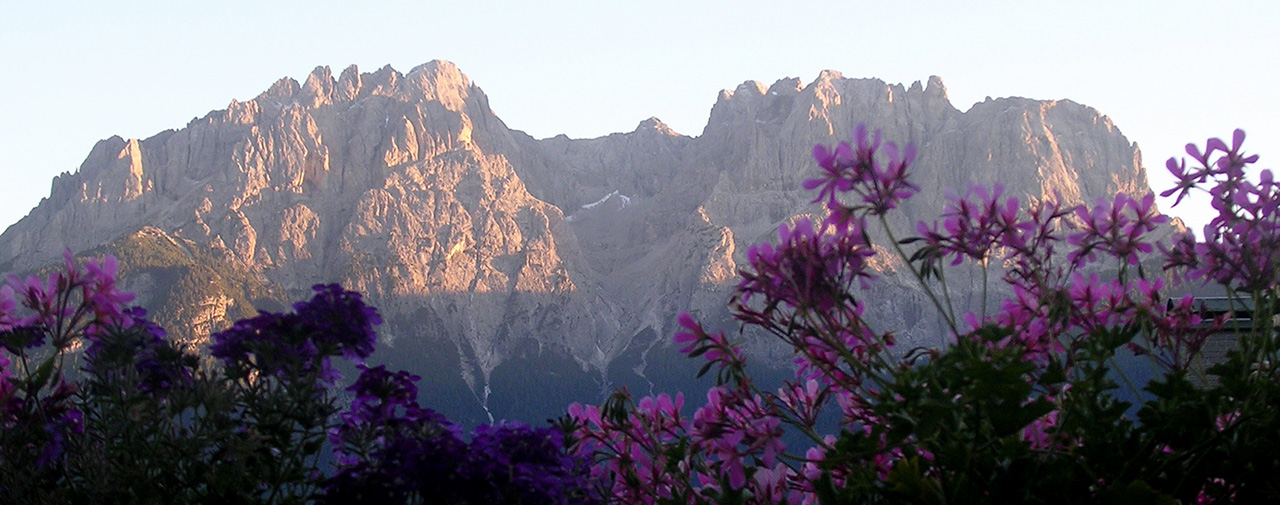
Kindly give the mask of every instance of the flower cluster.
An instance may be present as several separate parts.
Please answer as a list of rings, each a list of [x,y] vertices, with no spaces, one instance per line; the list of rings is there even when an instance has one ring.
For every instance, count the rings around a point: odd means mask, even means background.
[[[875,254],[863,233],[861,219],[824,221],[817,229],[808,218],[800,218],[793,226],[783,225],[779,228],[779,243],[776,247],[768,243],[750,246],[747,256],[751,268],[743,273],[738,289],[744,302],[748,302],[755,295],[796,308],[805,308],[809,304],[821,311],[832,311],[836,306],[848,302],[841,296],[857,281],[862,287],[874,276],[867,266],[867,260]]]
[[[164,330],[146,319],[145,310],[124,306],[133,296],[116,290],[114,259],[77,266],[68,252],[64,268],[46,279],[11,280],[0,293],[0,503],[146,502],[151,503],[345,503],[349,502],[583,504],[598,503],[584,458],[566,453],[562,429],[510,423],[478,427],[469,440],[446,418],[417,404],[416,376],[362,364],[374,352],[380,315],[357,294],[335,285],[318,285],[312,299],[295,304],[292,314],[262,313],[214,336],[210,351],[222,367],[203,367],[198,356],[168,340]],[[338,412],[332,356],[356,360],[362,373],[347,390],[355,396],[347,410]],[[81,362],[78,372],[66,371],[66,362]],[[335,457],[331,466],[322,455],[331,451]]]
[[[329,430],[329,435],[340,470],[325,483],[325,500],[330,503],[355,503],[373,501],[384,503],[409,503],[425,501],[430,497],[444,497],[455,489],[453,478],[455,462],[466,454],[466,445],[458,436],[456,428],[436,412],[418,407],[416,377],[404,372],[389,373],[384,367],[363,367],[361,375],[349,389],[356,395],[349,408],[340,414],[343,423]]]
[[[1258,155],[1247,155],[1241,150],[1245,132],[1236,129],[1230,149],[1220,139],[1211,139],[1203,151],[1193,144],[1187,145],[1187,152],[1197,163],[1198,167],[1188,168],[1185,160],[1170,159],[1167,165],[1170,171],[1178,180],[1178,186],[1161,194],[1167,196],[1177,193],[1179,200],[1190,191],[1198,189],[1207,191],[1217,215],[1204,227],[1204,241],[1198,242],[1188,233],[1176,239],[1168,251],[1168,266],[1188,268],[1188,277],[1212,281],[1242,292],[1256,292],[1276,289],[1280,283],[1280,187],[1270,170],[1261,170],[1256,181],[1249,180],[1247,167],[1258,160]]]
[[[210,353],[243,376],[247,376],[251,369],[266,375],[282,377],[318,372],[330,386],[338,379],[328,360],[332,356],[341,355],[349,359],[362,360],[373,352],[377,338],[373,328],[382,322],[377,310],[364,304],[360,294],[345,290],[335,284],[313,286],[315,294],[310,301],[296,303],[292,314],[263,312],[253,318],[237,321],[232,328],[214,334]]]
[[[111,257],[102,262],[91,260],[82,267],[76,263],[70,252],[64,252],[64,268],[50,273],[43,281],[33,274],[24,281],[12,275],[0,291],[0,381],[0,496],[45,484],[61,473],[66,461],[65,451],[70,439],[84,432],[84,409],[75,401],[81,385],[65,377],[65,353],[80,346],[81,339],[98,340],[108,329],[127,326],[133,322],[123,313],[122,305],[133,298],[132,294],[118,290],[115,282],[116,262]],[[47,341],[53,346],[51,352],[41,349]]]
[[[519,422],[507,422],[490,426],[482,425],[477,427],[468,446],[467,456],[460,464],[463,483],[468,481],[470,490],[465,503],[511,503],[561,505],[597,503],[592,484],[588,479],[587,459],[565,453],[562,431],[548,427],[534,428]]]
[[[949,194],[941,218],[941,223],[936,222],[929,226],[922,222],[917,224],[917,231],[938,257],[953,256],[952,266],[959,265],[966,259],[979,262],[988,261],[996,251],[1003,247],[1009,247],[1014,250],[1019,249],[1016,244],[1026,226],[1019,220],[1021,208],[1017,198],[1003,198],[1004,186],[998,183],[989,188],[977,185],[970,185],[964,199]]]
[[[340,414],[342,424],[330,430],[329,435],[338,463],[349,466],[356,465],[362,458],[377,449],[372,446],[380,443],[387,444],[388,434],[425,433],[434,438],[454,429],[445,418],[431,410],[422,408],[417,403],[418,389],[414,383],[420,378],[403,371],[391,373],[383,366],[374,367],[360,366],[361,374],[349,389],[355,396],[348,409]]]
[[[195,356],[185,353],[168,340],[165,330],[147,319],[145,309],[133,307],[124,311],[134,332],[120,328],[112,328],[100,333],[90,344],[86,352],[87,362],[84,369],[100,378],[115,375],[131,375],[139,392],[152,395],[160,395],[176,387],[189,387],[193,383],[198,360]]]
[[[1168,222],[1169,218],[1158,213],[1154,206],[1154,194],[1148,194],[1140,201],[1134,200],[1124,193],[1118,193],[1111,204],[1100,200],[1091,210],[1082,206],[1077,208],[1076,215],[1080,222],[1081,231],[1070,236],[1068,242],[1076,248],[1070,255],[1070,259],[1078,265],[1097,260],[1096,251],[1106,252],[1108,256],[1125,261],[1130,265],[1138,265],[1140,253],[1145,254],[1153,252],[1153,246],[1143,238],[1159,226]]]
[[[790,489],[795,476],[778,459],[787,448],[781,439],[780,416],[764,398],[743,387],[720,386],[707,391],[708,404],[698,409],[691,418],[682,415],[683,395],[647,397],[634,404],[625,392],[618,393],[605,408],[575,404],[569,407],[570,420],[579,427],[575,434],[580,452],[591,454],[597,460],[591,471],[592,478],[604,484],[606,497],[616,503],[691,502],[697,497],[726,498],[746,492],[777,502],[789,495],[794,502],[801,496]]]
[[[6,285],[0,288],[0,332],[11,332],[16,329],[26,328],[32,330],[28,334],[41,337],[48,335],[56,348],[63,349],[80,336],[93,336],[104,328],[128,324],[129,320],[122,312],[124,305],[133,299],[134,294],[117,289],[115,278],[118,263],[110,256],[104,261],[90,260],[82,268],[76,265],[69,249],[64,251],[65,269],[51,272],[43,281],[34,274],[24,280],[10,275]],[[17,308],[19,303],[30,311],[25,315],[18,315]],[[39,346],[43,340],[32,340],[24,344],[29,347]]]
[[[1204,366],[1200,352],[1211,333],[1224,331],[1225,316],[1206,317],[1191,296],[1167,300],[1166,279],[1150,274],[1156,243],[1149,237],[1169,220],[1155,209],[1154,195],[1120,195],[1092,206],[1065,207],[1059,198],[1023,203],[995,187],[971,186],[963,198],[951,196],[938,221],[916,224],[916,236],[897,239],[886,216],[918,189],[905,178],[916,155],[913,146],[900,150],[860,124],[852,142],[813,148],[820,175],[803,183],[830,214],[818,225],[805,218],[779,227],[779,242],[751,247],[731,309],[743,325],[781,339],[796,352],[796,377],[775,391],[760,390],[746,372],[746,356],[720,331],[709,331],[683,313],[675,340],[683,353],[708,360],[703,372],[718,366],[718,382],[691,418],[680,413],[685,398],[660,395],[633,401],[624,389],[600,407],[571,405],[577,451],[597,460],[593,473],[616,503],[824,503],[892,500],[1002,502],[1036,497],[1046,502],[1125,501],[1142,496],[1196,501],[1274,498],[1264,482],[1280,465],[1264,453],[1279,448],[1280,344],[1269,322],[1279,311],[1280,190],[1269,171],[1250,181],[1245,168],[1258,159],[1239,150],[1244,135],[1238,131],[1231,147],[1215,138],[1204,151],[1188,147],[1201,169],[1170,160],[1169,167],[1181,182],[1165,196],[1214,184],[1209,191],[1220,214],[1206,230],[1204,244],[1186,234],[1165,247],[1166,266],[1244,294],[1255,324],[1223,364]],[[862,299],[884,272],[871,268],[875,255],[893,250],[953,332],[948,347],[896,351],[894,333],[874,331]],[[957,316],[945,281],[947,270],[969,261],[982,270],[982,310]],[[986,279],[990,268],[1000,269],[1005,299],[988,309]],[[873,247],[866,220],[879,220],[888,247]],[[1148,358],[1147,383],[1128,383],[1142,357]],[[1116,380],[1124,381],[1136,396],[1118,397]],[[783,440],[808,440],[809,446],[789,447]],[[839,415],[822,413],[832,403]]]
[[[463,440],[460,429],[432,410],[420,407],[417,402],[416,377],[404,372],[391,373],[383,367],[365,368],[350,390],[356,395],[348,410],[341,414],[342,424],[329,431],[340,470],[325,483],[324,503],[354,503],[372,501],[383,503],[507,503],[562,505],[594,503],[586,477],[585,461],[564,453],[561,432],[550,428],[533,428],[516,422],[477,427],[469,443]]]
[[[854,131],[854,146],[842,141],[833,149],[821,144],[814,147],[813,155],[822,171],[820,177],[804,181],[804,189],[819,190],[814,203],[823,202],[839,222],[865,215],[883,216],[920,189],[907,181],[907,172],[916,155],[916,147],[910,144],[902,150],[893,142],[882,143],[882,134],[878,130],[870,137],[865,124],[859,124]],[[851,202],[841,200],[842,195],[852,195],[857,198]],[[879,154],[883,146],[884,156]]]

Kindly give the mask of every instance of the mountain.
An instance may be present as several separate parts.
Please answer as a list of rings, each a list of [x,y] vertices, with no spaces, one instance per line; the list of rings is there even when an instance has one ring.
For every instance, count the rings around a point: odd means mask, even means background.
[[[824,72],[810,83],[785,78],[767,86],[752,80],[720,93],[700,136],[681,135],[654,117],[640,122],[634,131],[592,139],[534,138],[510,128],[490,109],[487,96],[451,63],[435,60],[402,74],[388,66],[366,74],[351,66],[335,77],[327,66],[316,68],[303,82],[282,78],[260,95],[142,140],[113,137],[97,143],[77,172],[55,177],[51,193],[29,215],[0,234],[0,272],[31,271],[56,259],[66,246],[77,252],[112,251],[125,259],[124,282],[160,310],[182,315],[167,321],[176,334],[198,343],[203,334],[256,308],[277,309],[321,282],[337,282],[365,293],[384,315],[382,360],[422,374],[428,403],[457,418],[554,416],[568,401],[593,401],[618,384],[661,389],[681,388],[697,365],[676,356],[669,342],[676,313],[685,310],[728,326],[725,304],[748,245],[770,239],[778,224],[819,210],[799,185],[813,170],[811,146],[845,139],[858,121],[884,130],[886,138],[920,147],[913,179],[922,188],[895,227],[938,216],[946,189],[962,192],[967,183],[1003,182],[1008,194],[1033,199],[1057,193],[1072,204],[1125,192],[1139,197],[1150,192],[1139,152],[1099,111],[1067,100],[990,99],[963,112],[951,105],[941,78],[906,86]],[[877,286],[870,309],[912,342],[936,341],[942,335],[921,294],[904,280],[890,275]],[[747,335],[765,361],[785,362],[780,349]]]

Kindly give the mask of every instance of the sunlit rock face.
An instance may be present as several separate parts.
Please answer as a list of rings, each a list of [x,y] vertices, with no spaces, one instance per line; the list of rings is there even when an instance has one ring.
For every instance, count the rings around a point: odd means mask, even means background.
[[[654,117],[640,122],[635,130],[593,139],[535,138],[509,128],[494,114],[484,93],[451,63],[435,60],[402,74],[388,66],[366,74],[351,66],[336,75],[320,66],[302,81],[283,78],[260,95],[144,140],[113,137],[96,144],[78,171],[55,178],[50,196],[0,237],[0,271],[30,271],[58,257],[64,247],[84,252],[145,237],[181,245],[189,260],[219,263],[221,283],[253,284],[234,293],[211,290],[182,310],[200,321],[178,332],[204,332],[255,305],[279,309],[280,301],[305,297],[313,283],[337,282],[366,293],[385,316],[383,359],[421,373],[443,411],[479,418],[551,416],[568,400],[592,401],[613,385],[677,386],[690,369],[668,345],[676,313],[687,309],[707,321],[727,323],[725,305],[749,245],[770,239],[777,226],[800,215],[822,213],[799,184],[813,173],[812,146],[846,139],[858,121],[883,130],[887,139],[920,147],[912,178],[923,190],[892,223],[904,232],[941,211],[946,191],[963,193],[966,184],[1002,182],[1009,194],[1026,199],[1058,194],[1070,204],[1150,191],[1137,149],[1098,111],[1066,100],[991,99],[962,112],[952,106],[939,77],[905,86],[823,72],[811,83],[786,78],[768,86],[752,81],[719,93],[704,131],[696,137],[679,134]],[[868,308],[909,339],[922,342],[943,338],[925,299],[905,279],[890,275],[873,287]],[[158,286],[154,270],[133,281],[141,292]],[[782,352],[758,341],[759,350]],[[784,352],[765,359],[786,362]],[[973,289],[959,281],[961,296]]]

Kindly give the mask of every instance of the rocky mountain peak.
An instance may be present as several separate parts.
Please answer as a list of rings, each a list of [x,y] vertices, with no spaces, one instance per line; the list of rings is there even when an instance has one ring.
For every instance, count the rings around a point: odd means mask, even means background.
[[[350,101],[355,99],[359,94],[363,85],[361,75],[356,65],[353,64],[344,69],[338,79],[335,90],[337,101]]]
[[[676,136],[681,135],[676,132],[668,125],[656,117],[651,117],[640,122],[637,126],[634,132],[655,132],[662,135]]]
[[[453,63],[441,60],[434,60],[425,64],[417,66],[406,75],[406,84],[410,87],[405,91],[420,92],[425,100],[439,102],[447,109],[453,111],[461,111],[466,105],[470,92],[479,90],[473,87],[470,81]]]
[[[362,81],[361,96],[389,96],[393,94],[401,74],[389,65],[386,65],[371,73],[366,74],[362,76]]]
[[[932,99],[949,102],[946,88],[940,76],[933,75],[928,78],[928,84],[924,93]]]
[[[287,103],[293,100],[300,90],[300,86],[298,82],[292,78],[288,77],[283,77],[277,81],[265,91],[257,96],[254,100],[261,103],[270,102],[275,102],[279,104]]]
[[[748,100],[762,96],[766,92],[766,87],[760,82],[753,80],[748,80],[738,85],[735,89],[731,90],[726,89],[721,91],[717,102],[717,106],[721,103],[736,99],[740,101]]]
[[[317,66],[302,84],[300,102],[305,108],[312,109],[333,103],[335,91],[337,84],[328,66]]]
[[[431,383],[461,391],[477,406],[492,406],[488,397],[528,388],[528,367],[548,367],[601,391],[613,381],[652,380],[663,366],[650,351],[667,345],[675,314],[682,311],[722,317],[734,274],[749,245],[772,238],[778,224],[821,213],[800,183],[812,173],[811,147],[845,140],[859,121],[884,130],[886,138],[919,147],[913,179],[923,190],[903,208],[902,227],[938,215],[947,190],[962,192],[968,183],[1003,182],[1009,195],[1036,199],[1057,192],[1073,203],[1126,192],[1139,196],[1149,192],[1137,149],[1098,111],[1067,100],[993,99],[961,112],[953,107],[938,76],[907,86],[824,71],[807,84],[798,78],[781,79],[768,86],[754,80],[720,92],[700,137],[680,135],[657,118],[642,119],[634,130],[587,140],[560,136],[539,140],[507,127],[489,108],[485,93],[451,63],[437,59],[402,74],[389,65],[365,74],[352,64],[335,77],[328,66],[317,66],[302,82],[281,78],[260,95],[144,140],[110,137],[94,146],[77,172],[56,177],[49,198],[0,236],[0,271],[29,270],[57,257],[65,246],[78,252],[125,240],[122,251],[144,247],[158,258],[183,257],[181,278],[153,272],[136,286],[253,284],[253,289],[200,293],[193,316],[212,325],[263,301],[297,298],[316,282],[338,282],[366,293],[388,320],[384,336],[393,358],[432,376]],[[935,322],[914,317],[926,302],[905,283],[890,279],[878,288],[871,310],[909,339],[941,336]],[[211,276],[201,262],[224,264]]]
[[[796,94],[802,91],[805,87],[799,78],[788,78],[779,80],[769,87],[767,91],[768,95],[777,96],[787,96]]]
[[[844,80],[844,77],[842,73],[834,70],[827,69],[819,72],[819,74],[813,83],[840,81]]]

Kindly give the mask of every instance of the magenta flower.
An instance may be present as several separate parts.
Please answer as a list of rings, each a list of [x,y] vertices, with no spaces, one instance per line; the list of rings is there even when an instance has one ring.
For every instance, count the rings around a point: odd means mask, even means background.
[[[917,224],[917,232],[929,247],[935,248],[937,256],[954,256],[952,265],[958,265],[966,258],[980,262],[988,260],[996,249],[1015,242],[1014,238],[1020,236],[1019,201],[1015,198],[1002,199],[1003,186],[997,183],[991,188],[971,184],[963,200],[952,195],[948,196],[948,203],[944,206],[940,224],[936,220],[931,226],[921,222]]]
[[[1140,201],[1135,201],[1122,192],[1115,196],[1113,203],[1100,201],[1091,209],[1080,205],[1076,210],[1076,216],[1082,231],[1069,235],[1068,242],[1078,248],[1068,256],[1077,267],[1095,261],[1099,251],[1106,252],[1109,256],[1118,258],[1130,265],[1138,265],[1139,254],[1151,253],[1154,249],[1152,244],[1143,239],[1160,225],[1168,222],[1169,218],[1158,213],[1154,207],[1154,195],[1148,194]]]
[[[38,328],[48,335],[56,348],[64,349],[76,338],[82,336],[91,338],[108,328],[129,326],[131,319],[124,315],[125,304],[133,300],[134,294],[118,290],[115,279],[116,269],[114,258],[108,257],[103,264],[91,259],[83,269],[77,266],[70,250],[64,251],[64,269],[50,273],[44,281],[33,275],[24,281],[14,276],[9,277],[7,286],[0,290],[0,327],[27,327]],[[18,302],[30,311],[29,315],[17,317],[12,302]]]
[[[900,151],[897,145],[891,142],[885,143],[883,156],[879,152],[882,143],[881,132],[875,130],[873,138],[869,137],[866,125],[861,122],[855,129],[853,137],[856,147],[842,141],[833,149],[817,144],[813,150],[813,156],[823,170],[818,178],[804,180],[803,187],[809,190],[818,189],[818,195],[812,203],[823,202],[830,211],[834,220],[839,223],[845,223],[864,214],[883,215],[920,189],[907,181],[907,173],[918,152],[913,144]],[[842,194],[856,194],[858,202],[846,204],[837,197]]]
[[[1166,252],[1166,268],[1185,267],[1189,278],[1216,282],[1234,289],[1253,291],[1273,289],[1280,285],[1280,190],[1270,170],[1261,170],[1256,183],[1246,177],[1250,165],[1258,161],[1258,155],[1246,155],[1242,150],[1244,131],[1235,130],[1230,148],[1221,139],[1210,139],[1203,153],[1195,144],[1188,144],[1187,152],[1199,166],[1186,169],[1186,162],[1169,161],[1170,170],[1179,180],[1178,187],[1201,187],[1207,183],[1212,206],[1218,213],[1204,229],[1204,242],[1196,243],[1192,237],[1180,237]]]

